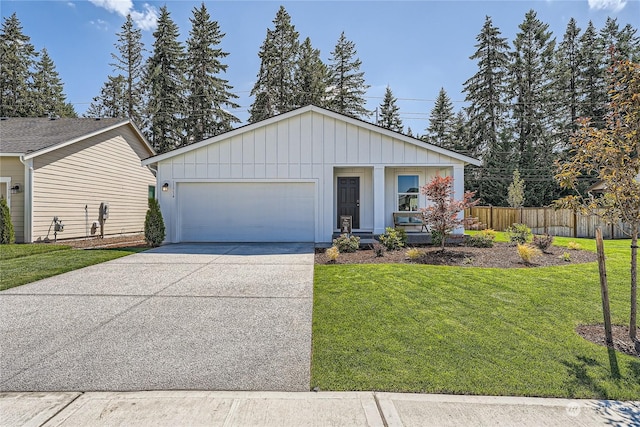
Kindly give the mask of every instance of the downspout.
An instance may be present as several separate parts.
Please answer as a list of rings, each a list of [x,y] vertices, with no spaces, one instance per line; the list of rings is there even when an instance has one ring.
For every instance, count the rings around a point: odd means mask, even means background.
[[[33,171],[33,159],[25,160],[24,155],[20,155],[19,160],[25,167],[25,171],[24,178],[25,182],[24,189],[24,242],[29,243],[33,242],[32,228],[33,222]]]

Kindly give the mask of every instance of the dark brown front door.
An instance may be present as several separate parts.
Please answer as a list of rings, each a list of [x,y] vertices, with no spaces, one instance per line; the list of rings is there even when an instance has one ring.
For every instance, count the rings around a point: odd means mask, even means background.
[[[360,208],[360,197],[359,193],[360,185],[360,181],[359,177],[338,177],[337,190],[338,194],[337,211],[337,228],[340,228],[340,216],[345,215],[352,216],[352,229],[359,229],[360,227],[359,220]]]

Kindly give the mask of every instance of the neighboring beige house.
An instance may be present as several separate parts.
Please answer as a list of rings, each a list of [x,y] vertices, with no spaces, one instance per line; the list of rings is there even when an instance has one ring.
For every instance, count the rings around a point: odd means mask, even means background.
[[[0,123],[0,194],[6,198],[9,205],[17,242],[36,242],[54,239],[54,216],[64,224],[64,231],[57,234],[58,239],[79,238],[99,233],[94,224],[98,219],[101,202],[109,203],[109,217],[104,224],[104,234],[109,235],[141,232],[144,228],[144,221],[149,197],[155,197],[155,177],[152,170],[141,165],[141,160],[156,154],[137,128],[127,119],[57,118],[1,118]]]

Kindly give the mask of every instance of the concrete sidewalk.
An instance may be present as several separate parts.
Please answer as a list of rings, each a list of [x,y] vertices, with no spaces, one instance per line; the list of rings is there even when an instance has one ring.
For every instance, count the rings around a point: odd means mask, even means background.
[[[374,427],[419,426],[587,426],[640,426],[640,402],[628,402],[564,399],[410,394],[365,392],[219,392],[197,391],[149,391],[145,392],[120,392],[0,393],[0,426],[97,426],[116,425],[139,426],[298,426],[304,425],[323,426],[370,426]]]

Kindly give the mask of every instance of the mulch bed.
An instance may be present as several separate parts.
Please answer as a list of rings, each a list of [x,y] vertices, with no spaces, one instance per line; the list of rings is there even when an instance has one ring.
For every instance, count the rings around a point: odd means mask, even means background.
[[[515,268],[529,268],[553,266],[560,266],[597,261],[597,256],[594,252],[579,250],[570,250],[566,248],[552,246],[547,253],[543,253],[540,257],[534,259],[532,264],[526,265],[519,256],[515,247],[507,243],[495,243],[493,248],[480,248],[461,246],[446,246],[444,253],[431,246],[420,248],[425,253],[418,262],[410,261],[406,255],[407,248],[397,251],[385,251],[383,257],[377,257],[375,252],[371,249],[365,248],[353,253],[341,253],[334,264],[416,263],[468,267]],[[326,256],[323,249],[317,249],[314,261],[318,264],[333,264]],[[565,252],[569,254],[570,260],[566,261],[562,258]]]
[[[132,234],[130,235],[104,236],[104,238],[96,237],[91,237],[79,239],[59,240],[54,244],[69,246],[78,249],[107,249],[129,247],[147,247],[143,234]]]
[[[612,325],[612,335],[615,349],[623,353],[640,358],[640,354],[635,349],[633,343],[629,337],[629,330],[628,326]],[[599,345],[606,346],[605,332],[603,323],[598,325],[581,325],[576,328],[576,332],[585,339]]]

